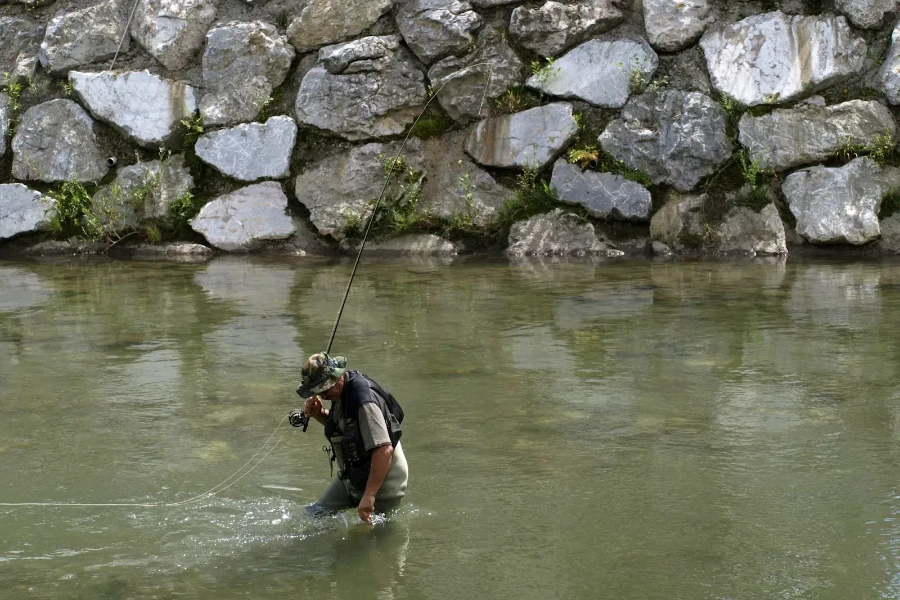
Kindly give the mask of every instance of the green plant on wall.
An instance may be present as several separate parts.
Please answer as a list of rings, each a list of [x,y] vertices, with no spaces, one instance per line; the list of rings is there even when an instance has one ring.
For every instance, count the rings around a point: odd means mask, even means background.
[[[543,61],[539,60],[532,61],[529,66],[532,74],[538,87],[542,88],[548,85],[551,79],[555,77],[559,73],[560,69],[555,66],[555,59],[549,58]]]
[[[25,87],[23,83],[19,79],[8,72],[4,72],[0,78],[0,83],[2,87],[9,99],[9,109],[14,113],[18,112],[22,108],[21,101],[21,97]]]

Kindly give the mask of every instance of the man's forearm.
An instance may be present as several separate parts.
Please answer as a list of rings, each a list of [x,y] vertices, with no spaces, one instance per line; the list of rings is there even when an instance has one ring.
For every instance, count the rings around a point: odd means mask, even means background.
[[[389,444],[375,448],[372,453],[370,472],[368,478],[365,491],[365,495],[369,495],[373,497],[378,493],[390,469],[392,462],[393,447]]]

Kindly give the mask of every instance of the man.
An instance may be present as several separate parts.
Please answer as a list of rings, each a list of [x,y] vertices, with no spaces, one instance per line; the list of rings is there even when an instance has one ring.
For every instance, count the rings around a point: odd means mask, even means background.
[[[332,482],[318,502],[310,507],[313,511],[319,510],[334,511],[356,507],[362,521],[370,522],[374,511],[382,512],[395,508],[405,495],[408,478],[408,465],[399,442],[403,412],[393,396],[370,378],[358,372],[346,370],[346,358],[319,353],[310,357],[303,366],[301,383],[296,392],[307,400],[301,413],[323,424],[330,445],[327,449],[333,462],[338,464],[338,477]],[[323,408],[322,399],[332,402],[330,409]]]

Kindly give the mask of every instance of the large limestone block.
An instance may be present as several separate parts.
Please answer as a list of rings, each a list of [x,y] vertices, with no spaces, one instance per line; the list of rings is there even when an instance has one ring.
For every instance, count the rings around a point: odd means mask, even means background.
[[[437,100],[450,117],[465,125],[490,115],[491,101],[501,96],[511,87],[519,85],[523,82],[524,64],[499,31],[488,25],[479,33],[474,51],[463,57],[450,56],[439,61],[429,69],[428,74],[432,89],[437,93]]]
[[[887,13],[897,10],[898,6],[897,0],[836,0],[836,9],[848,17],[855,26],[865,29],[875,29],[881,26]]]
[[[40,48],[39,58],[42,66],[53,74],[65,74],[71,69],[98,61],[110,59],[115,55],[123,38],[121,52],[128,52],[130,39],[125,30],[125,22],[121,17],[117,0],[108,0],[83,9],[59,12],[48,24]]]
[[[749,17],[735,23],[713,25],[706,31],[700,42],[705,54],[712,83],[716,90],[747,106],[785,102],[837,83],[862,71],[867,52],[865,40],[854,35],[845,17],[832,15],[808,16],[790,16],[778,11]]]
[[[8,143],[7,141],[10,131],[12,112],[9,105],[9,98],[5,93],[0,93],[0,157],[3,157],[6,152]]]
[[[421,111],[427,99],[424,76],[407,50],[402,47],[400,36],[367,37],[344,44],[322,48],[319,52],[319,64],[310,70],[302,80],[294,108],[299,122],[334,132],[348,140],[359,140],[400,134],[412,124]]]
[[[613,108],[620,108],[626,104],[631,92],[631,82],[638,73],[642,82],[649,82],[658,67],[658,56],[647,43],[624,40],[591,40],[576,47],[554,62],[546,74],[534,75],[527,80],[526,85],[549,95],[582,100],[598,106]]]
[[[719,104],[711,98],[701,93],[668,90],[663,92],[649,92],[631,99],[622,112],[620,117],[609,124],[599,139],[604,149],[633,168],[647,172],[654,183],[666,183],[684,191],[692,189],[706,176],[710,175],[731,156],[732,145],[726,134],[726,118]]]
[[[192,229],[202,235],[215,247],[228,252],[246,252],[260,247],[264,242],[287,239],[296,233],[295,221],[287,214],[287,198],[279,184],[275,182],[264,182],[244,187],[219,197],[205,205],[191,223]]]
[[[650,44],[659,51],[666,52],[675,52],[683,50],[695,43],[703,33],[711,20],[709,0],[643,0],[644,21],[647,34]]]
[[[94,120],[77,104],[72,100],[58,99],[31,107],[22,115],[12,142],[13,158],[12,173],[14,178],[21,180],[39,180],[47,182],[74,181],[95,181],[102,178],[108,171],[106,157],[99,145],[94,130]]]
[[[150,54],[169,70],[180,70],[187,67],[202,46],[207,33],[216,16],[218,0],[138,0],[130,32],[133,38]]]
[[[512,227],[509,235],[507,253],[512,256],[564,256],[568,255],[579,256],[603,254],[609,256],[622,256],[621,252],[613,250],[599,239],[591,223],[584,222],[577,216],[562,209],[557,209],[549,213],[534,216],[526,221],[515,223]]]
[[[128,139],[146,148],[173,147],[180,142],[180,121],[194,114],[197,108],[197,90],[186,84],[163,79],[145,70],[116,74],[105,72],[94,73],[70,72],[69,79],[77,96],[95,117],[107,123]]]
[[[468,2],[456,0],[407,0],[399,6],[396,18],[397,26],[406,43],[419,59],[428,64],[450,55],[464,54],[474,43],[473,32],[482,26],[482,19],[472,8]]]
[[[634,221],[649,221],[652,207],[652,198],[650,192],[644,187],[617,174],[584,171],[579,167],[560,158],[554,165],[550,185],[556,189],[560,201],[583,206],[592,216],[604,219]]]
[[[274,89],[284,82],[296,52],[283,35],[279,35],[275,26],[261,22],[230,23],[210,30],[206,37],[206,48],[202,61],[203,80],[206,93],[200,101],[200,109],[205,125],[230,125],[254,120]]]
[[[45,33],[44,27],[24,18],[18,17],[0,17],[0,73],[8,73],[17,78],[30,78],[34,75],[41,42]]]
[[[745,207],[736,207],[730,210],[721,223],[717,226],[715,234],[717,247],[720,251],[728,253],[738,253],[752,255],[780,255],[787,254],[786,238],[783,224],[775,204],[768,204],[761,211],[757,212]]]
[[[887,56],[880,70],[879,77],[881,84],[889,103],[893,105],[900,104],[900,21],[892,32],[892,42]]]
[[[0,240],[6,239],[24,233],[39,231],[47,221],[47,214],[53,205],[53,199],[44,196],[39,192],[32,190],[21,184],[0,184]]]
[[[706,234],[701,213],[707,198],[706,194],[700,195],[683,194],[671,189],[667,194],[665,204],[653,216],[650,223],[650,234],[653,241],[658,242],[677,250],[694,247],[701,245]]]
[[[314,0],[306,3],[297,17],[292,20],[287,29],[287,34],[294,47],[300,52],[305,52],[347,40],[359,35],[373,24],[393,6],[393,0]]]
[[[214,131],[200,136],[195,146],[195,152],[199,158],[227,176],[244,181],[252,181],[265,178],[281,179],[288,176],[290,158],[296,140],[297,126],[292,118],[285,116],[275,116],[263,123],[244,124],[231,128]]]
[[[479,164],[490,167],[511,168],[543,168],[555,159],[577,135],[578,127],[572,116],[572,106],[567,103],[555,103],[508,115],[488,119],[477,124],[470,133],[466,141],[466,152]]]
[[[790,209],[797,220],[796,231],[811,243],[845,243],[861,245],[878,238],[881,232],[877,216],[884,196],[892,188],[900,186],[900,169],[880,166],[868,157],[861,157],[840,168],[830,168],[819,166],[793,173],[786,178],[782,187]]]
[[[519,45],[545,57],[555,56],[570,47],[583,41],[587,38],[611,30],[623,21],[624,15],[614,0],[579,0],[570,4],[549,0],[537,8],[517,7],[512,13],[509,30],[510,35]]]
[[[811,164],[826,160],[847,145],[869,146],[879,135],[889,134],[896,138],[897,125],[889,109],[880,103],[873,101],[854,100],[829,107],[805,106],[794,109],[776,110],[767,115],[756,117],[746,114],[741,118],[739,142],[750,150],[752,156],[762,167],[783,170],[797,166]]]

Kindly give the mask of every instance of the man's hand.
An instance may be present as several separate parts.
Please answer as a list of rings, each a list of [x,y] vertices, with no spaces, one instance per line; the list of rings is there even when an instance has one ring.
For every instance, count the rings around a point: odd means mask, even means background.
[[[322,413],[323,406],[321,400],[317,395],[306,399],[303,409],[303,413],[309,417],[318,420]]]
[[[367,523],[371,523],[371,518],[374,511],[375,503],[375,495],[366,494],[362,498],[358,506],[358,513],[360,518]]]

